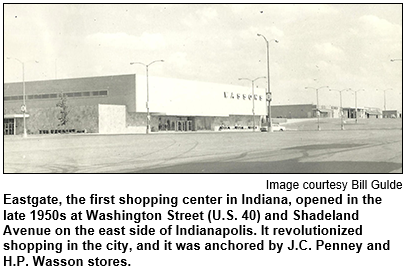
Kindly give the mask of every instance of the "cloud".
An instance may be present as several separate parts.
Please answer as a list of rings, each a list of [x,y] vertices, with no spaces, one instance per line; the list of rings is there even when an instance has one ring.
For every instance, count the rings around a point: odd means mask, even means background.
[[[252,39],[252,38],[257,36],[258,33],[260,33],[267,37],[268,40],[276,39],[277,40],[282,39],[280,38],[284,36],[284,31],[275,26],[268,27],[264,27],[252,26],[248,28],[239,30],[239,34],[240,38],[245,39]]]
[[[279,38],[284,36],[284,32],[282,30],[275,26],[273,26],[270,28],[270,32],[275,38]]]
[[[303,4],[265,4],[261,5],[257,4],[224,4],[223,6],[230,9],[234,14],[239,15],[245,14],[254,8],[256,10],[260,10],[264,12],[264,14],[272,14],[274,11],[278,14],[282,14],[287,15],[284,17],[297,16],[307,16],[313,14],[330,14],[338,12],[334,5],[324,4],[311,4],[307,5]]]
[[[206,7],[206,8],[199,10],[196,11],[196,14],[199,15],[202,21],[207,22],[214,19],[218,17],[218,15],[217,10],[211,7]]]
[[[314,13],[329,14],[336,13],[338,12],[334,6],[335,5],[321,4],[311,4],[309,5],[301,5],[297,6],[298,10],[299,10],[303,13]]]
[[[363,62],[368,64],[372,67],[381,66],[383,60],[387,61],[394,56],[401,56],[402,52],[402,29],[401,25],[393,23],[389,21],[373,15],[365,15],[358,18],[356,24],[350,29],[347,41],[348,41],[347,45],[352,45],[353,51],[358,53],[350,58],[363,58]]]
[[[330,43],[325,43],[321,44],[316,44],[315,47],[318,53],[323,55],[331,59],[341,60],[345,58],[345,52],[341,49],[337,47]]]
[[[177,68],[181,68],[188,67],[191,63],[188,59],[187,53],[183,52],[176,52],[169,57],[168,62],[177,67]]]
[[[247,12],[245,11],[253,6],[252,4],[224,4],[223,6],[227,8],[230,8],[232,12],[238,15]]]
[[[362,26],[363,30],[367,33],[371,33],[380,35],[382,37],[388,37],[397,35],[401,35],[402,31],[402,30],[401,26],[392,23],[386,20],[373,15],[364,15],[359,18],[359,20],[362,24]]]
[[[189,27],[202,26],[206,25],[215,20],[219,17],[218,16],[217,10],[212,7],[204,7],[204,8],[196,10],[195,12],[191,13],[188,14],[182,21],[185,25]]]
[[[103,33],[99,32],[86,37],[86,41],[91,45],[96,46],[108,47],[121,48],[129,48],[139,50],[154,50],[162,48],[166,46],[165,38],[161,34],[157,34],[145,32],[139,37],[122,32],[118,33]]]

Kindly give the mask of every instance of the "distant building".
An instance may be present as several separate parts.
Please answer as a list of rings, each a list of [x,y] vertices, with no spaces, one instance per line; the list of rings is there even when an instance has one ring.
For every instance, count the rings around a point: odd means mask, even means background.
[[[366,115],[366,109],[362,107],[354,108],[356,107],[343,107],[343,117],[346,118],[350,118],[348,119],[354,118],[354,119],[358,117],[359,118],[367,118]],[[356,116],[356,111],[357,113],[358,116]]]
[[[396,110],[383,110],[382,113],[382,118],[400,118],[402,117],[400,112]]]
[[[382,118],[382,113],[381,109],[377,108],[367,107],[365,107],[365,114],[366,118]]]
[[[318,112],[321,118],[339,118],[339,108],[334,106],[330,106],[320,105],[318,110],[317,105],[311,104],[295,104],[293,105],[272,105],[272,109],[271,114],[272,118],[313,118],[317,117]]]

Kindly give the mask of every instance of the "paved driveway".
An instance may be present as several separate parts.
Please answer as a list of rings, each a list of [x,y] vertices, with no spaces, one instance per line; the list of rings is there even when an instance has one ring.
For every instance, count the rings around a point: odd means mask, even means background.
[[[19,137],[4,137],[4,172],[9,173],[385,173],[402,171],[402,131],[398,129],[386,130],[312,131],[291,131],[270,133],[234,132],[189,133],[137,135],[62,135],[32,136],[27,139]]]

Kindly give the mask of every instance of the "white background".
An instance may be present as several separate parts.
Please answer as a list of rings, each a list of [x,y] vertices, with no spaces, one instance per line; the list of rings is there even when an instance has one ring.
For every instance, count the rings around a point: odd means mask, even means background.
[[[89,209],[97,209],[107,211],[124,209],[128,212],[161,212],[164,219],[160,222],[144,221],[139,225],[147,224],[157,229],[172,224],[179,224],[185,227],[194,224],[207,227],[234,227],[243,224],[257,231],[258,236],[229,236],[225,239],[219,237],[191,236],[178,236],[164,237],[157,235],[152,237],[122,236],[101,237],[100,235],[60,237],[53,235],[45,237],[10,236],[1,238],[2,271],[71,271],[73,267],[33,267],[30,254],[19,252],[7,252],[3,250],[3,243],[12,239],[21,242],[43,242],[44,240],[65,243],[67,239],[80,243],[87,239],[104,244],[116,240],[128,242],[134,249],[137,242],[153,242],[166,239],[176,242],[226,242],[229,238],[234,242],[260,242],[261,238],[287,244],[293,239],[297,240],[306,239],[314,249],[310,251],[287,251],[286,248],[279,254],[273,251],[206,251],[202,248],[198,251],[163,251],[161,242],[161,251],[132,251],[124,254],[107,250],[95,251],[66,251],[65,245],[61,254],[43,251],[37,255],[45,255],[51,258],[83,258],[85,265],[87,258],[126,258],[131,265],[127,267],[74,267],[75,271],[316,271],[404,271],[405,243],[405,219],[404,215],[405,199],[404,190],[350,190],[351,179],[367,179],[369,184],[373,179],[403,181],[402,175],[22,175],[3,175],[1,208],[11,212],[18,210],[28,214],[33,208],[29,205],[4,205],[3,194],[9,193],[15,196],[57,196],[63,203],[59,210],[68,214]],[[321,210],[330,211],[352,212],[359,208],[360,220],[344,222],[324,221],[262,221],[258,224],[240,218],[236,221],[210,224],[206,221],[187,222],[166,221],[166,210],[172,209],[184,212],[206,212],[210,209],[233,210],[235,215],[241,215],[245,209],[259,209],[262,215],[266,212],[280,212],[287,208],[291,214],[291,210],[304,208],[293,203],[296,196],[338,196],[341,192],[344,197],[348,194],[360,197],[368,193],[374,196],[380,196],[384,199],[382,205],[313,205],[305,210],[317,212]],[[180,201],[184,196],[221,196],[224,204],[226,194],[237,196],[239,201],[241,194],[255,196],[262,193],[268,196],[287,196],[292,202],[291,208],[280,205],[184,205],[179,201],[178,207],[174,208],[169,205],[161,205],[149,210],[135,205],[66,205],[65,197],[70,194],[87,197],[96,192],[100,196],[124,196],[128,193],[132,196],[178,196]],[[353,251],[316,251],[313,242],[319,237],[283,236],[260,237],[259,233],[261,224],[273,227],[297,227],[301,225],[312,226],[316,225],[356,227],[363,224],[363,236],[335,237],[324,236],[320,238],[328,242],[363,242],[363,247],[359,255]],[[314,191],[300,189],[293,192],[266,190],[266,179],[273,181],[298,181],[300,184],[305,181],[349,181],[347,191],[332,190]],[[3,234],[5,224],[9,224],[13,227],[68,227],[73,228],[79,224],[96,229],[100,227],[137,227],[135,223],[128,221],[105,222],[84,220],[75,222],[68,220],[57,222],[23,221],[5,222],[2,217],[1,228]],[[17,267],[3,267],[3,255],[25,255],[29,266]],[[385,242],[390,239],[390,251],[366,251],[366,242]],[[36,209],[54,209],[54,206],[40,206]]]
[[[97,252],[66,252],[59,254],[45,253],[48,257],[83,258],[127,258],[132,265],[128,267],[80,267],[76,268],[64,267],[3,267],[3,255],[26,255],[28,261],[31,255],[15,252],[5,252],[2,245],[0,249],[2,258],[0,263],[2,271],[73,271],[150,271],[324,271],[404,271],[406,251],[405,228],[405,189],[394,191],[366,190],[354,191],[347,189],[346,193],[356,196],[361,196],[368,193],[383,197],[383,204],[377,205],[350,207],[352,209],[358,208],[360,212],[360,222],[337,223],[355,227],[362,223],[364,233],[362,237],[355,236],[347,238],[333,237],[324,239],[334,242],[351,240],[355,242],[384,242],[389,239],[391,243],[391,251],[365,251],[365,244],[360,254],[350,251],[309,251],[293,252],[285,251],[280,254],[270,251],[233,251],[209,252],[204,250],[183,252],[173,251],[132,252],[124,254],[108,252],[104,250]],[[320,192],[299,190],[295,192],[275,192],[265,189],[266,178],[273,181],[324,181],[328,179],[332,181],[350,181],[354,179],[366,179],[370,181],[374,179],[404,181],[403,175],[2,175],[1,188],[1,210],[6,209],[11,212],[19,210],[28,214],[33,208],[28,205],[3,205],[3,194],[8,193],[17,196],[33,195],[38,196],[58,196],[62,201],[70,193],[87,197],[93,193],[105,196],[130,194],[134,196],[155,196],[161,194],[169,196],[201,196],[210,195],[217,196],[249,194],[284,195],[291,197],[298,195],[335,195],[340,192],[333,190]],[[12,239],[22,242],[50,240],[64,242],[68,239],[78,241],[89,239],[102,243],[106,243],[112,240],[125,240],[131,243],[139,241],[136,237],[57,237],[53,235],[49,237],[1,237],[1,244]],[[27,227],[46,226],[51,228],[62,227],[73,227],[82,222],[49,222],[42,224],[26,220],[21,222],[9,222],[14,227]],[[87,206],[83,205],[71,206],[63,205],[59,210],[69,213],[87,209],[122,209],[122,206]],[[250,240],[273,239],[283,242],[291,241],[291,237],[247,237],[231,237],[235,241],[245,242]],[[173,241],[189,241],[193,242],[222,241],[222,238],[209,238],[196,236],[189,238],[171,237]],[[228,210],[231,206],[200,206],[186,207],[181,205],[177,209],[181,211],[198,211],[212,208]],[[110,226],[135,226],[130,222],[95,223],[83,221],[82,224],[91,227]],[[231,207],[235,211],[247,209],[259,209],[263,212],[285,208],[280,206],[268,206],[248,207],[239,205]],[[128,63],[129,55],[124,53],[124,60],[115,64],[114,71],[119,67],[127,67],[122,73],[134,73],[133,67],[121,63]],[[55,57],[46,50],[46,55],[53,60],[48,62],[42,58],[40,63],[47,67],[53,74]],[[393,65],[387,59],[399,56],[392,51],[385,60],[389,66],[398,72],[389,75],[400,76],[399,65]],[[45,69],[32,69],[27,74],[28,80],[38,77]],[[19,63],[14,63],[14,78],[9,80],[19,81],[21,75]],[[328,207],[314,206],[315,210],[326,209],[345,210],[349,207],[344,206]],[[169,222],[145,222],[158,228],[170,224]],[[285,73],[289,78],[285,81],[275,81],[281,86],[291,81],[290,73]],[[312,100],[313,94],[309,95],[298,89],[296,96],[304,94]],[[292,227],[303,223],[290,221],[285,224]],[[169,207],[164,205],[154,210],[165,212]],[[63,77],[62,73],[67,67],[59,67],[58,77]],[[271,227],[275,224],[284,226],[284,222],[267,222]],[[376,96],[377,106],[381,106],[382,96]],[[3,217],[0,221],[2,233],[6,224]],[[20,43],[22,35],[12,30],[18,38],[16,42]],[[25,52],[31,56],[33,43]],[[77,71],[76,62],[72,60],[73,71]],[[375,90],[379,84],[374,84],[368,89]],[[258,47],[264,57],[263,47],[260,43]],[[305,86],[309,83],[303,81],[297,86]],[[10,52],[13,57],[20,57],[20,54]],[[253,33],[252,43],[258,44]],[[6,47],[19,50],[22,46]],[[55,207],[39,206],[43,209],[51,209]],[[237,81],[240,74],[231,76]],[[110,65],[97,64],[101,67],[110,67]],[[387,51],[381,50],[371,50],[380,53]],[[30,31],[32,35],[38,35],[36,31]],[[314,80],[309,75],[305,80]],[[135,207],[124,207],[129,211]],[[183,63],[180,71],[185,72]],[[338,74],[337,78],[342,81],[342,76]],[[378,82],[382,81],[380,77],[375,77]],[[375,39],[375,41],[387,41],[384,39]],[[41,49],[43,43],[36,43]],[[331,85],[334,81],[325,79]],[[63,59],[59,59],[57,63],[63,63]],[[324,223],[314,221],[314,225]],[[255,227],[255,223],[245,224]],[[259,70],[264,71],[264,67],[260,66]],[[58,16],[53,14],[43,17]],[[32,73],[39,73],[34,78]],[[385,73],[385,80],[390,80]],[[326,225],[335,224],[327,221]],[[152,237],[151,242],[159,237]],[[382,34],[390,35],[389,31]],[[103,60],[95,54],[98,60]],[[146,59],[156,59],[151,56]],[[373,61],[379,58],[369,58]],[[13,65],[7,62],[7,67]],[[286,52],[291,53],[289,47]],[[157,65],[155,72],[159,72]],[[112,74],[104,71],[103,74]],[[372,44],[379,47],[377,43]]]

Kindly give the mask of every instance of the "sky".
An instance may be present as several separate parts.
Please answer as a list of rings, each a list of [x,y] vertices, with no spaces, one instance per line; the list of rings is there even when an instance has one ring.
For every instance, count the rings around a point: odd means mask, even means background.
[[[25,63],[25,81],[126,74],[146,74],[143,65],[130,65],[130,62],[142,62],[147,64],[155,60],[165,60],[149,66],[149,75],[153,76],[229,84],[250,87],[250,82],[237,80],[241,78],[255,78],[267,75],[267,49],[265,40],[256,34],[261,33],[269,40],[270,64],[270,82],[274,105],[316,103],[316,92],[313,88],[325,86],[337,90],[364,90],[357,93],[359,107],[383,107],[386,95],[386,109],[402,109],[402,4],[396,4],[119,4],[52,4],[5,4],[4,9],[4,82],[20,82],[22,78],[22,66],[14,57]],[[319,90],[319,104],[340,106],[339,93],[324,88]],[[354,91],[346,91],[342,93],[343,106],[355,107]],[[258,87],[267,88],[267,81],[262,79],[255,82]]]

